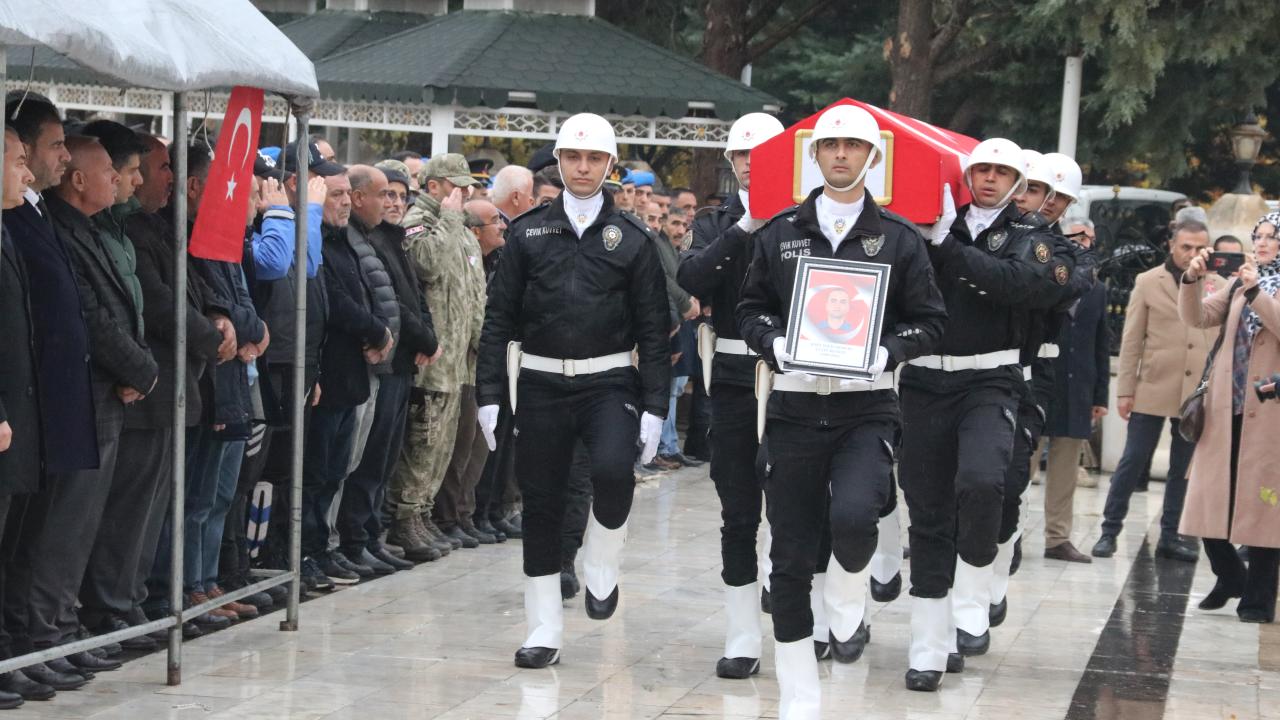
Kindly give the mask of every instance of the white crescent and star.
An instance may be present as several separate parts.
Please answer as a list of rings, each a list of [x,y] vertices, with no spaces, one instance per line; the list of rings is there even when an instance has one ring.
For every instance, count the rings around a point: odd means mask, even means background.
[[[252,113],[248,107],[243,107],[238,114],[229,143],[229,149],[226,159],[227,164],[231,165],[231,155],[234,151],[237,137],[241,128],[244,127],[246,134],[246,142],[245,151],[240,161],[238,168],[243,168],[251,152]],[[234,174],[227,179],[226,199],[232,199],[237,185]]]

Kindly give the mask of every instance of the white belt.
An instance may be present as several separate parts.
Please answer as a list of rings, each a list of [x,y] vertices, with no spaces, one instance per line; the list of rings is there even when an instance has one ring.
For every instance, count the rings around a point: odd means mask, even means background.
[[[523,353],[520,362],[522,368],[558,374],[568,377],[593,374],[615,369],[632,366],[632,352],[626,351],[598,357],[581,359],[565,359],[546,357]]]
[[[776,391],[813,393],[820,395],[828,395],[834,393],[839,393],[894,389],[895,385],[893,373],[884,373],[875,382],[859,381],[853,381],[852,385],[842,385],[843,380],[839,378],[823,376],[818,376],[816,381],[807,381],[798,375],[782,373],[774,375],[772,389]]]
[[[956,371],[994,369],[1002,366],[1019,364],[1020,352],[1016,349],[1008,349],[999,351],[975,355],[962,356],[938,355],[923,356],[907,361],[911,365],[950,372]]]
[[[1038,350],[1038,358],[1056,358],[1060,356],[1060,347],[1054,343],[1043,343]]]
[[[739,339],[717,338],[715,342],[715,352],[735,355],[752,356],[758,356],[758,353],[751,350],[744,340]]]

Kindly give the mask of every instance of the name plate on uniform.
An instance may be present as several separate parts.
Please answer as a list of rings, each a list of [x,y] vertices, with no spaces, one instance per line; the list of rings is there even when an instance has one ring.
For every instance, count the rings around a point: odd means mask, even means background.
[[[787,324],[786,350],[793,360],[782,364],[782,369],[834,377],[864,380],[872,378],[869,370],[875,362],[880,339],[891,267],[884,264],[804,256],[798,260]]]

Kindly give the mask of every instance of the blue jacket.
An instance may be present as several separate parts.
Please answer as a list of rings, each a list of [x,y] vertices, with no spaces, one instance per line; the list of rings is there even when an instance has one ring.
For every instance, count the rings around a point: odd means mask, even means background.
[[[286,277],[293,265],[295,250],[295,213],[289,206],[273,205],[264,213],[260,232],[254,233],[252,241],[256,280],[260,282],[279,280]],[[315,279],[322,261],[322,241],[321,236],[322,204],[310,203],[308,207],[308,244],[307,277]]]

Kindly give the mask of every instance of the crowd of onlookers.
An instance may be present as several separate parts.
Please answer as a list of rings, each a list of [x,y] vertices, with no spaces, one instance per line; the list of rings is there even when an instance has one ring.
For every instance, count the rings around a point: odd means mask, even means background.
[[[470,162],[454,152],[427,159],[407,150],[374,165],[343,166],[323,137],[258,151],[239,263],[188,256],[184,309],[175,310],[175,198],[184,196],[189,231],[200,215],[214,152],[202,132],[187,148],[110,120],[66,121],[49,99],[19,90],[7,96],[0,294],[0,531],[0,658],[11,657],[169,617],[176,366],[186,369],[182,603],[214,607],[181,627],[192,638],[285,604],[283,585],[220,604],[217,599],[250,583],[253,568],[286,569],[293,432],[303,432],[302,582],[309,593],[406,570],[461,550],[521,537],[521,502],[507,442],[491,454],[475,423],[475,360],[487,290],[511,218],[555,198],[563,188],[554,161],[536,154],[529,167]],[[697,199],[689,189],[665,190],[650,171],[617,169],[607,185],[619,204],[646,220],[663,255],[672,314],[672,406],[658,459],[636,469],[639,477],[704,462],[709,410],[694,342],[703,309],[674,281],[677,259],[686,242]],[[0,708],[83,686],[96,672],[117,669],[121,651],[148,651],[163,645],[164,631],[0,674]],[[298,157],[309,165],[305,278],[294,271]],[[293,362],[300,344],[305,360],[302,427],[293,427]],[[689,443],[680,448],[673,407],[689,387]],[[572,561],[582,530],[567,530],[565,594],[578,589]],[[295,293],[302,282],[307,300],[304,338],[295,332]],[[186,353],[175,358],[175,331],[185,325]],[[187,181],[175,187],[174,169],[185,154]],[[585,518],[590,484],[575,498]]]

